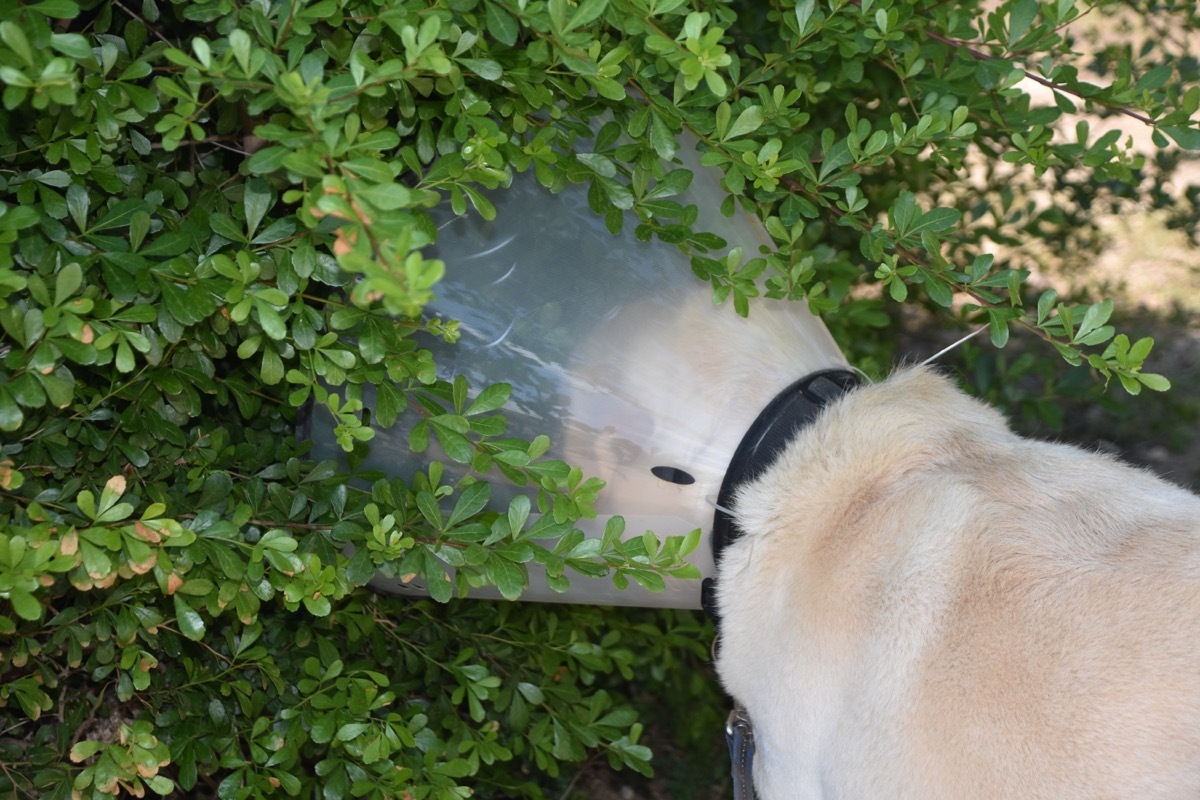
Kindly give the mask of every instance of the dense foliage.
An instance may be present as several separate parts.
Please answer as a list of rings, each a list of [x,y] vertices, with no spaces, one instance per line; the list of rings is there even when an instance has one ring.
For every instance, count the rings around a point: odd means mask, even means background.
[[[885,365],[898,303],[924,304],[951,320],[978,319],[1002,347],[1014,326],[1035,331],[1062,354],[1135,391],[1167,382],[1141,370],[1152,343],[1116,334],[1108,301],[1069,303],[1033,284],[1018,241],[1060,242],[1086,225],[1089,205],[1140,192],[1160,203],[1175,155],[1148,162],[1115,131],[1094,135],[1087,119],[1117,114],[1147,126],[1164,154],[1200,148],[1198,64],[1173,33],[1198,29],[1192,0],[943,2],[935,0],[776,0],[770,3],[663,0],[0,0],[0,794],[21,797],[160,795],[387,797],[542,796],[564,764],[601,750],[613,764],[648,772],[650,755],[631,698],[648,689],[713,701],[713,688],[696,669],[708,651],[704,624],[694,616],[450,600],[456,589],[490,583],[516,598],[534,561],[563,586],[573,571],[656,585],[664,573],[685,574],[694,536],[580,538],[574,523],[589,514],[599,483],[552,457],[552,442],[507,438],[502,413],[509,389],[441,379],[421,337],[455,338],[455,322],[420,316],[447,265],[421,256],[436,234],[423,210],[441,202],[493,215],[487,193],[527,170],[551,191],[582,181],[606,223],[677,243],[732,312],[751,313],[756,295],[808,300],[863,365]],[[375,426],[416,414],[449,458],[470,466],[468,478],[447,482],[438,462],[416,475],[351,475],[333,462],[313,463],[293,434],[301,408],[334,430],[354,469],[373,435],[360,414],[362,385],[379,386]],[[687,174],[669,171],[685,128],[698,138],[703,164],[724,170],[724,209],[758,213],[777,245],[771,253],[725,255],[672,198]],[[1118,37],[1078,56],[1071,23],[1085,13],[1148,21],[1164,37],[1136,51]],[[392,602],[362,588],[377,569],[428,579],[434,601]],[[530,491],[500,509],[489,505],[491,481],[516,482]],[[1034,103],[1030,81],[1050,91]],[[1024,202],[1034,188],[1052,202]]]

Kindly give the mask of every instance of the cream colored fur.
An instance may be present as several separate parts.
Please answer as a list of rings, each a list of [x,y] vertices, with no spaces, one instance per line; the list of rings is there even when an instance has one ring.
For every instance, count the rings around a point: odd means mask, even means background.
[[[1200,798],[1200,498],[1143,472],[1081,448],[1026,440],[1012,433],[999,413],[966,395],[931,370],[916,368],[846,395],[799,434],[776,464],[737,495],[735,513],[744,535],[724,553],[718,572],[722,635],[717,667],[726,688],[746,707],[755,727],[757,789],[761,800],[847,799],[977,800],[985,798]]]

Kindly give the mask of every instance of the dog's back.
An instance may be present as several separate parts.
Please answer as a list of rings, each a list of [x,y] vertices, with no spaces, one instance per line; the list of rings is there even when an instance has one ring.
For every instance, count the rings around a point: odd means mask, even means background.
[[[845,396],[801,433],[779,460],[738,495],[735,512],[744,535],[723,555],[719,579],[723,637],[717,666],[728,690],[746,706],[755,727],[757,788],[765,800],[812,797],[881,798],[1200,798],[1200,498],[1140,471],[1077,448],[1025,440],[1010,432],[1002,417],[928,370],[912,369]]]

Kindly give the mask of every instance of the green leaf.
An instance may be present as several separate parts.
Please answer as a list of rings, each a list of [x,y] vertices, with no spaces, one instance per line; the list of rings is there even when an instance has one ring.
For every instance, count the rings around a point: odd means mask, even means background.
[[[261,178],[252,178],[246,181],[243,202],[247,228],[247,236],[252,237],[265,215],[270,209],[273,203],[273,196],[269,184]]]
[[[88,231],[89,234],[128,226],[137,212],[147,212],[151,210],[149,204],[139,198],[131,198],[118,202],[104,212]]]
[[[60,269],[55,277],[55,284],[54,305],[60,306],[78,291],[83,282],[83,271],[78,262],[71,262]]]
[[[1013,7],[1009,17],[1009,29],[1007,43],[1011,49],[1026,33],[1037,15],[1039,8],[1038,0],[1017,0]]]
[[[1154,341],[1152,337],[1143,337],[1135,342],[1129,349],[1129,363],[1136,366],[1140,366],[1145,360],[1153,349]]]
[[[0,232],[21,230],[32,226],[38,223],[40,216],[36,210],[31,207],[23,206],[6,206],[0,205]]]
[[[1117,378],[1125,390],[1130,394],[1135,396],[1141,393],[1142,386],[1138,381],[1135,376],[1123,373],[1118,373]],[[1107,371],[1106,376],[1111,375]]]
[[[454,760],[439,764],[432,771],[437,774],[455,778],[466,777],[474,774],[475,770],[467,760],[463,759],[452,759]]]
[[[661,198],[674,196],[686,191],[692,183],[694,176],[691,171],[684,169],[675,169],[670,171],[660,179],[650,191],[646,193],[645,198]]]
[[[87,38],[80,34],[68,33],[56,33],[50,35],[50,43],[51,47],[66,56],[79,60],[86,59],[92,55],[92,47]]]
[[[798,0],[794,10],[798,31],[802,37],[809,32],[809,23],[812,18],[816,5],[816,0]]]
[[[296,224],[294,220],[289,218],[282,218],[272,222],[265,228],[257,233],[251,240],[251,244],[265,244],[277,242],[291,235],[296,229]]]
[[[273,173],[283,168],[285,159],[294,152],[289,148],[279,145],[275,145],[258,150],[245,163],[249,172],[258,175]]]
[[[8,386],[0,385],[0,430],[10,432],[18,430],[23,424],[24,416],[20,406],[12,395]]]
[[[86,224],[90,201],[88,193],[82,185],[72,184],[66,192],[66,202],[72,220],[80,231],[86,230]]]
[[[65,188],[71,184],[71,178],[69,174],[62,170],[52,170],[43,173],[35,178],[39,183],[58,188]]]
[[[185,326],[195,325],[213,314],[218,306],[217,300],[203,285],[182,289],[169,279],[161,275],[155,274],[160,288],[162,302],[168,313]]]
[[[72,19],[79,15],[79,6],[72,0],[42,0],[42,1],[26,7],[49,18],[56,19]]]
[[[200,496],[196,503],[196,508],[204,508],[213,507],[224,510],[231,497],[233,485],[232,480],[226,471],[217,471],[208,475],[203,483]]]
[[[518,32],[518,25],[510,14],[495,3],[485,0],[485,16],[488,32],[499,42],[510,47],[516,44]]]
[[[991,340],[996,347],[1000,348],[1004,347],[1008,340],[1009,336],[1009,329],[1005,318],[1000,314],[990,310],[989,315],[989,328]]]
[[[243,228],[239,225],[230,217],[224,214],[212,214],[209,219],[209,223],[214,233],[228,240],[235,242],[247,242],[248,238]]]
[[[32,374],[26,372],[21,374],[8,385],[13,396],[19,404],[26,408],[41,408],[45,403],[46,398],[43,390]]]
[[[176,623],[181,633],[187,638],[194,641],[202,640],[206,632],[206,626],[202,618],[182,596],[175,594],[174,599],[174,604],[176,615]]]
[[[616,166],[612,160],[605,155],[598,153],[583,152],[575,154],[578,161],[602,177],[613,178],[618,174]]]
[[[409,448],[415,453],[422,453],[428,448],[430,431],[430,426],[427,420],[420,420],[411,430],[409,436]]]
[[[1040,325],[1046,321],[1056,302],[1058,297],[1057,292],[1052,289],[1048,289],[1040,295],[1037,306],[1037,323]]]
[[[267,386],[273,386],[282,381],[285,373],[283,362],[272,344],[263,347],[260,378]]]
[[[534,705],[539,705],[545,702],[545,695],[542,689],[536,685],[531,683],[522,681],[517,684],[517,689],[525,700]]]
[[[42,607],[40,603],[33,595],[21,588],[13,587],[9,592],[9,599],[16,614],[23,619],[33,621],[40,619],[42,615]]]
[[[678,147],[674,134],[669,125],[658,113],[650,113],[650,128],[651,144],[659,158],[666,160],[673,159]]]
[[[819,181],[823,183],[836,172],[853,161],[853,157],[846,139],[839,139],[826,151],[818,177]],[[911,197],[911,193],[905,192],[900,197],[907,195]]]
[[[566,30],[575,30],[589,24],[603,14],[608,4],[608,0],[581,0],[566,26]]]
[[[940,278],[931,275],[924,281],[924,287],[930,299],[940,306],[947,308],[951,307],[953,300],[953,293],[949,285]]]
[[[1200,129],[1192,127],[1174,126],[1164,126],[1160,129],[1169,136],[1180,146],[1188,150],[1200,150]]]
[[[310,733],[311,740],[315,743],[322,744],[330,742],[334,737],[337,727],[337,719],[333,712],[318,716],[312,723]]]
[[[375,567],[367,550],[357,550],[345,565],[345,577],[353,586],[362,586],[367,584],[375,574]]]
[[[465,436],[434,421],[433,428],[443,449],[452,460],[462,464],[470,463],[474,454],[474,448]]]
[[[1107,322],[1113,312],[1114,304],[1111,298],[1089,306],[1072,340],[1077,341],[1083,341]]]
[[[476,210],[485,221],[493,221],[496,217],[496,210],[494,204],[483,194],[473,187],[468,185],[463,185],[462,188]]]
[[[918,211],[913,193],[905,191],[898,196],[891,209],[889,214],[898,233],[907,236],[918,218]]]
[[[938,232],[945,231],[957,225],[962,216],[960,212],[955,209],[945,208],[935,208],[921,215],[907,230],[907,235],[916,235],[923,231]]]
[[[84,740],[73,745],[70,751],[70,759],[72,762],[79,763],[90,758],[106,746],[106,743],[96,740]]]
[[[655,592],[662,592],[665,588],[665,580],[660,574],[646,570],[628,570],[627,575],[648,591]]]
[[[147,785],[157,794],[164,796],[170,795],[174,792],[176,787],[173,781],[165,776],[156,774],[143,779]]]
[[[500,408],[507,403],[512,391],[511,385],[506,383],[497,383],[489,386],[482,391],[462,414],[468,417],[486,413]]]
[[[0,81],[9,84],[10,90],[17,89],[27,89],[35,85],[33,81],[21,71],[5,65],[0,64]],[[21,92],[17,96],[23,100],[25,92]],[[11,105],[14,104],[10,102],[5,105]],[[6,92],[6,96],[10,94]]]
[[[524,495],[516,495],[509,503],[507,514],[507,520],[509,525],[509,529],[514,538],[522,529],[529,516],[531,508],[531,502],[528,496]]]
[[[248,72],[251,58],[251,51],[252,45],[251,38],[247,32],[239,28],[229,32],[228,36],[230,45],[230,49],[233,53],[238,64],[244,72]]]
[[[70,405],[74,395],[75,383],[73,379],[54,373],[45,373],[37,372],[36,376],[51,404],[56,408],[65,409]],[[62,370],[68,377],[71,373]]]
[[[462,521],[476,514],[486,506],[490,498],[491,485],[485,482],[477,482],[468,486],[459,497],[454,508],[449,517],[446,524],[447,528],[453,527]]]
[[[256,297],[254,303],[254,308],[260,325],[264,333],[270,338],[277,341],[285,339],[288,332],[287,325],[280,313],[273,308],[270,303]]]
[[[138,211],[133,216],[130,222],[130,231],[129,236],[130,246],[133,251],[137,252],[149,231],[151,224],[151,219],[149,214],[144,211]]]
[[[33,51],[22,29],[15,23],[9,20],[0,22],[0,38],[20,60],[24,62],[27,67],[35,66]]]
[[[1169,380],[1162,375],[1151,373],[1137,373],[1136,377],[1139,382],[1148,388],[1154,391],[1163,392],[1170,390],[1171,384]]]
[[[527,574],[524,566],[494,555],[489,561],[488,566],[489,575],[503,597],[508,600],[515,600],[519,599],[527,584]]]
[[[418,509],[427,522],[431,526],[436,530],[443,530],[442,514],[437,500],[431,492],[427,491],[422,491],[417,493],[416,502]]]
[[[453,585],[441,564],[428,550],[422,548],[421,553],[423,562],[422,571],[426,579],[426,586],[429,591],[431,598],[438,602],[444,603],[450,600],[453,594]]]
[[[757,104],[748,107],[741,112],[723,138],[729,140],[754,132],[763,124],[764,118],[763,108]]]
[[[478,76],[490,81],[498,81],[503,75],[503,71],[501,65],[497,61],[490,59],[468,58],[457,58],[458,63]]]
[[[389,183],[381,185],[370,186],[356,191],[355,195],[380,210],[391,210],[413,206],[419,203],[421,199],[421,195],[398,183]]]
[[[365,723],[348,723],[343,725],[338,729],[334,738],[338,741],[346,742],[355,739],[370,729],[369,725]]]

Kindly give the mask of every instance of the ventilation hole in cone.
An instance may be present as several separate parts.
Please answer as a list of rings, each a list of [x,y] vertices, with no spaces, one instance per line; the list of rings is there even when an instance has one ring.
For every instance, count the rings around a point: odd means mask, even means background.
[[[679,485],[690,485],[695,483],[695,478],[687,472],[679,468],[666,466],[657,466],[651,468],[652,474],[662,480]]]

